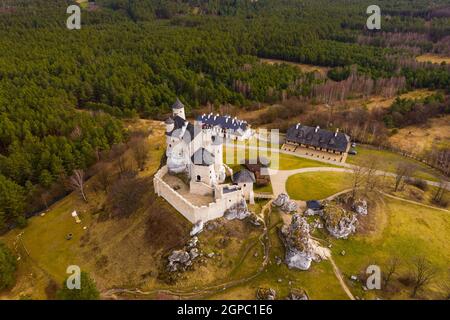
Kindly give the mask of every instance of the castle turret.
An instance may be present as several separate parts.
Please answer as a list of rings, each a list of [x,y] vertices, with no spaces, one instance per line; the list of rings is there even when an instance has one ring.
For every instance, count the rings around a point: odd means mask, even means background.
[[[166,133],[169,133],[173,131],[174,129],[174,120],[170,117],[165,121],[166,127]]]
[[[185,107],[181,101],[177,98],[176,102],[172,105],[173,116],[175,117],[178,116],[184,119],[186,119],[185,114]]]

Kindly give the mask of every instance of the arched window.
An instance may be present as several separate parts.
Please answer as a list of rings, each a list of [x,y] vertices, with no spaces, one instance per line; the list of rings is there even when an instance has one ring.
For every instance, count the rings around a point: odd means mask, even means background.
[[[201,181],[201,176],[199,175],[197,175],[197,181]]]

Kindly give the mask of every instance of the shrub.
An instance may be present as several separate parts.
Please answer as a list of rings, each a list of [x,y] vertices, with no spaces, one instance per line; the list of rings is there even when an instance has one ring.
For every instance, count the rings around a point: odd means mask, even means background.
[[[409,184],[414,186],[424,191],[427,191],[428,189],[428,185],[426,181],[422,179],[416,178],[410,178],[405,181]]]
[[[15,273],[17,266],[16,259],[10,250],[2,243],[0,243],[0,290],[8,288],[14,284],[15,280]]]
[[[95,283],[89,276],[86,272],[81,272],[81,284],[80,289],[68,289],[67,285],[65,280],[61,288],[56,295],[58,299],[63,300],[97,300],[100,296],[99,292],[96,287]]]

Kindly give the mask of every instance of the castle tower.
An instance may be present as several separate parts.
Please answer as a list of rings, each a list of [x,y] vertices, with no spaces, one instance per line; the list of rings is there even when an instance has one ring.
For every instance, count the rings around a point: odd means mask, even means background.
[[[177,98],[175,103],[172,105],[173,117],[179,116],[180,117],[184,119],[186,119],[185,114],[185,107],[181,101]]]
[[[174,120],[170,117],[165,121],[166,129],[166,133],[169,133],[173,131],[174,129]]]

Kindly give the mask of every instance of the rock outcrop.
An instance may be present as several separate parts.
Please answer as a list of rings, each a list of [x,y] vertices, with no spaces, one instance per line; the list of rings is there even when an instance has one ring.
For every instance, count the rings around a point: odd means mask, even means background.
[[[198,249],[199,243],[198,237],[194,236],[188,241],[183,249],[179,250],[175,250],[169,255],[168,260],[167,270],[170,272],[183,272],[187,270],[193,263],[198,257],[203,256],[199,248]]]
[[[190,233],[191,236],[194,236],[202,232],[203,230],[204,224],[202,220],[200,220],[196,222],[196,223],[193,227]]]
[[[276,292],[274,289],[270,288],[258,288],[256,295],[256,298],[259,300],[275,300],[276,296]]]
[[[357,221],[355,214],[346,210],[338,205],[332,203],[328,203],[324,208],[323,213],[323,217],[325,221],[325,226],[328,231],[333,237],[338,238],[347,238],[348,236],[356,231]]]
[[[224,216],[227,220],[236,220],[234,219],[243,220],[251,215],[250,211],[249,211],[245,200],[242,200],[242,201],[234,205],[227,210],[225,211]]]
[[[286,299],[289,300],[309,300],[308,296],[304,290],[301,290],[293,289],[289,294]]]
[[[278,195],[278,197],[271,203],[275,206],[278,207],[283,211],[288,213],[292,212],[296,212],[298,208],[298,206],[296,202],[290,199],[288,195],[284,193],[282,193]]]
[[[284,226],[281,230],[281,235],[286,248],[285,261],[289,268],[294,268],[302,270],[308,270],[314,258],[314,249],[310,237],[310,231],[308,222],[298,214],[295,214],[292,218],[292,223],[288,226]]]
[[[171,254],[168,259],[169,261],[168,266],[168,270],[171,272],[179,271],[183,270],[192,263],[191,258],[188,252],[184,250],[176,250],[171,253]]]
[[[354,211],[360,215],[367,215],[368,213],[368,205],[366,200],[362,199],[358,199],[352,204],[352,208]]]

